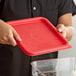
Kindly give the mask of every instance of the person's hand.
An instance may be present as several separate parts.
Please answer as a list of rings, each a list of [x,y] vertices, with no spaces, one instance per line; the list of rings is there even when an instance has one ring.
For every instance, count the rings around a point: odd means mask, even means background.
[[[0,21],[0,44],[8,44],[14,46],[18,45],[17,44],[16,41],[17,39],[17,41],[21,41],[21,39],[17,33],[12,26],[8,24],[1,20]],[[16,39],[16,40],[15,40],[15,39]]]
[[[57,29],[64,37],[65,38],[69,41],[71,40],[74,33],[74,30],[73,26],[65,26],[62,24],[58,24],[56,28],[57,28]]]

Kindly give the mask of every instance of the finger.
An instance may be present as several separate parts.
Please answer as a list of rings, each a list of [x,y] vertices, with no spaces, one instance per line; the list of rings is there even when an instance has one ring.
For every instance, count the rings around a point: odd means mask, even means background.
[[[9,40],[0,39],[0,43],[3,44],[10,44]]]
[[[5,35],[3,38],[4,41],[8,41],[8,39]]]
[[[7,38],[5,41],[5,44],[7,44],[11,45],[9,40]]]
[[[65,39],[66,37],[66,32],[64,31],[60,34],[62,34]]]
[[[3,44],[4,44],[4,40],[0,39],[0,43]]]
[[[13,32],[13,36],[14,36],[16,40],[21,41],[21,39],[17,32],[14,30]]]
[[[8,42],[4,42],[1,44],[6,44],[10,45],[10,43]]]
[[[9,43],[3,40],[0,40],[0,43],[3,44],[9,44]]]
[[[57,29],[60,33],[61,32],[65,30],[65,26],[63,24],[59,24],[57,27]]]
[[[13,45],[11,46],[16,46],[17,44],[12,34],[11,33],[8,39],[9,39],[9,44]]]
[[[5,36],[1,39],[0,38],[0,42],[4,44],[9,44],[8,38]]]
[[[0,39],[0,42],[4,42],[4,40],[2,39]]]

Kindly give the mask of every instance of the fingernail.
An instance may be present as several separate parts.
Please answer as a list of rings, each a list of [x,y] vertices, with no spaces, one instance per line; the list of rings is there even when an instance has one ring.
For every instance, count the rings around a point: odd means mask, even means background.
[[[19,40],[22,41],[22,39]]]
[[[59,29],[59,33],[60,32],[63,30]]]
[[[17,45],[18,44],[13,44],[11,45],[15,47]]]

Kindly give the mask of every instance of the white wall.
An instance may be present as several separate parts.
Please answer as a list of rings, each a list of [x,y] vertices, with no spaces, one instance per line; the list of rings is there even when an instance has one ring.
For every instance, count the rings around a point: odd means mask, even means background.
[[[74,37],[73,38],[69,43],[71,44],[72,48],[72,49],[65,50],[61,51],[59,51],[59,57],[76,57],[76,14],[73,18],[73,25],[75,29]]]
[[[69,43],[71,44],[72,48],[73,49],[71,49],[60,51],[58,56],[60,57],[58,58],[63,57],[76,57],[76,14],[73,18],[73,25],[75,29],[74,37],[73,38]],[[73,0],[75,3],[76,5],[76,0]]]

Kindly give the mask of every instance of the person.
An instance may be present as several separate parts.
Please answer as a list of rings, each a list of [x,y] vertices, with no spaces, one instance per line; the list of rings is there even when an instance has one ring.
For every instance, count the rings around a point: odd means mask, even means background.
[[[38,56],[32,57],[29,56],[23,53],[21,49],[17,46],[17,44],[15,40],[16,38],[19,41],[21,41],[21,39],[16,31],[8,24],[5,22],[8,21],[22,19],[28,18],[39,17],[44,17],[48,19],[57,29],[69,42],[72,38],[73,34],[73,29],[74,31],[72,24],[72,0],[1,0],[0,5],[0,76],[32,76],[31,71],[32,71],[31,68],[32,70],[30,63],[35,60],[41,60],[46,59],[57,58],[58,54],[58,52],[50,53]]]

